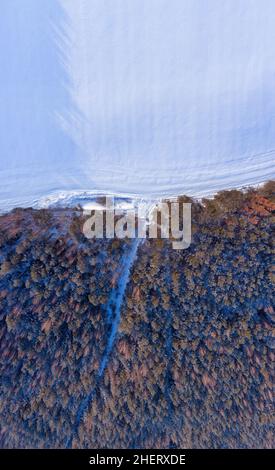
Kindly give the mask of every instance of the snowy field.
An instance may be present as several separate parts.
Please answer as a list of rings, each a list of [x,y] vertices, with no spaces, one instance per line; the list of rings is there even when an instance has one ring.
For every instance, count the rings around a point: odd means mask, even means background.
[[[64,204],[86,199],[94,193],[111,193],[128,196],[134,195],[150,199],[164,195],[187,194],[194,196],[210,195],[220,189],[253,185],[274,177],[275,129],[275,4],[272,0],[1,0],[0,31],[0,137],[1,144],[0,189],[0,211],[5,211],[17,206],[42,206],[60,202]]]

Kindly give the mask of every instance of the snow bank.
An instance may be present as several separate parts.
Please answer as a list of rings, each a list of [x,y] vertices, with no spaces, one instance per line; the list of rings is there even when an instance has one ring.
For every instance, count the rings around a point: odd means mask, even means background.
[[[256,184],[274,177],[275,121],[275,28],[275,8],[273,0],[256,1],[210,0],[81,0],[2,0],[0,23],[0,128],[1,150],[0,185],[0,207],[2,211],[17,206],[37,205],[59,200],[63,203],[86,195],[104,192],[146,198],[183,193],[195,196],[210,195],[220,189]]]

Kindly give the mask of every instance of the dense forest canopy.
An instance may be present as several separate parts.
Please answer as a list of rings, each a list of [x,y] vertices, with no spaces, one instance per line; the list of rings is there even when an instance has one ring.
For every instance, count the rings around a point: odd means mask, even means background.
[[[0,446],[7,448],[21,447],[130,448],[166,448],[189,447],[199,448],[272,447],[273,373],[272,362],[275,358],[273,290],[274,284],[272,230],[274,224],[275,184],[270,182],[257,190],[220,192],[212,199],[192,202],[192,242],[188,250],[173,250],[170,240],[155,239],[141,241],[125,284],[125,292],[120,291],[125,261],[131,252],[134,240],[87,240],[82,233],[83,218],[77,209],[54,210],[16,209],[0,218],[0,353],[1,357],[0,416],[1,423]],[[117,330],[112,330],[112,315],[115,311],[109,300],[123,293]],[[102,360],[108,344],[112,345],[102,369]]]

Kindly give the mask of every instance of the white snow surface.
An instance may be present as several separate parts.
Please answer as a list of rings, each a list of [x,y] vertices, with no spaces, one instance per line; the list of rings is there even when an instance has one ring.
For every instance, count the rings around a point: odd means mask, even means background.
[[[43,207],[56,204],[68,204],[103,193],[151,199],[169,195],[186,194],[198,197],[212,194],[221,189],[258,184],[274,177],[275,131],[275,0],[20,0],[1,0],[0,31],[0,211],[6,211],[17,206]]]

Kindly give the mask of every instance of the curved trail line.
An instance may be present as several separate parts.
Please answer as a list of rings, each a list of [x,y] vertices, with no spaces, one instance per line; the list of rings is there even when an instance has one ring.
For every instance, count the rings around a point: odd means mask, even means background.
[[[133,240],[131,248],[123,256],[121,268],[121,274],[117,286],[113,289],[107,305],[107,319],[111,326],[111,330],[103,356],[98,369],[95,385],[88,395],[81,402],[78,409],[74,426],[71,434],[66,443],[66,448],[71,448],[73,439],[77,436],[79,426],[94,397],[97,386],[104,373],[111,352],[113,347],[120,320],[120,316],[121,308],[124,296],[129,279],[131,268],[135,260],[139,245],[141,240],[137,238]]]

